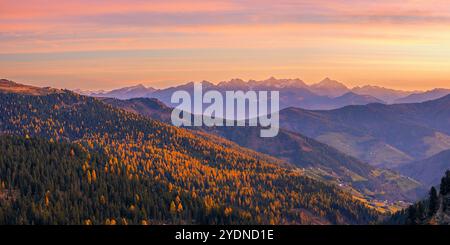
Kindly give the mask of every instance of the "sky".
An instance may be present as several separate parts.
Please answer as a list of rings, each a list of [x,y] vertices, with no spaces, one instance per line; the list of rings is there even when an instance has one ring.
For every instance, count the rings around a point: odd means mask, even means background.
[[[71,0],[0,0],[0,77],[33,85],[75,89],[109,89],[138,84],[161,88],[191,81],[207,80],[215,83],[233,78],[252,79],[265,79],[272,76],[279,78],[299,78],[308,83],[315,83],[326,77],[341,81],[350,86],[371,84],[400,89],[430,89],[436,87],[450,87],[450,4],[448,0],[332,0],[206,0]]]

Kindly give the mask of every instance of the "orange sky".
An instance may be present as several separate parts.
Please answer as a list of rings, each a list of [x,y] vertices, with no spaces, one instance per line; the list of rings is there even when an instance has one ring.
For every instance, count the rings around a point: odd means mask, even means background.
[[[287,78],[300,78],[309,83],[316,82],[327,76],[343,82],[350,86],[373,84],[402,89],[427,89],[435,87],[450,87],[450,3],[446,0],[389,0],[372,1],[366,0],[305,1],[301,0],[217,0],[201,1],[173,0],[169,1],[157,0],[150,1],[136,0],[81,0],[75,1],[27,0],[21,1],[1,0],[0,5],[0,77],[36,85],[70,88],[95,89],[108,89],[141,83],[156,87],[164,87],[189,81],[207,80],[217,82],[237,77],[245,79],[264,79],[271,76]]]

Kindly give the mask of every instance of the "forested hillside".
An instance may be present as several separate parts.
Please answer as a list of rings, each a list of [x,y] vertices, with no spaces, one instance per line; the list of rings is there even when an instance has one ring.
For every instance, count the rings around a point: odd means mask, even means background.
[[[347,194],[330,185],[305,177],[298,170],[281,167],[276,160],[229,143],[225,146],[196,136],[188,131],[151,120],[138,115],[113,108],[96,99],[83,96],[67,91],[38,96],[14,93],[0,93],[0,133],[20,136],[26,139],[12,139],[18,150],[6,150],[2,157],[2,168],[9,169],[1,179],[4,183],[3,194],[2,202],[8,202],[15,208],[18,202],[37,212],[26,212],[26,219],[18,220],[13,208],[3,211],[4,223],[30,223],[34,222],[53,223],[76,223],[91,222],[96,224],[111,223],[111,218],[117,223],[152,223],[156,222],[171,223],[204,223],[208,224],[223,223],[293,224],[322,223],[353,224],[368,223],[376,219],[377,214]],[[53,153],[44,151],[57,144],[63,154],[56,154],[61,158],[66,158],[68,149],[74,149],[72,158],[65,159],[65,164],[73,167],[65,172],[60,168],[38,171],[33,175],[33,164],[42,167],[51,163]],[[81,212],[63,219],[59,216],[67,210],[76,210],[74,194],[86,199],[83,209],[93,209],[107,202],[114,207],[105,211]],[[35,137],[45,138],[48,142],[38,140],[37,147],[43,149],[29,155],[33,148],[26,148],[27,142]],[[25,183],[17,182],[18,175],[31,176]],[[38,183],[36,189],[26,190],[25,184]],[[39,173],[50,177],[50,182],[42,182]],[[38,209],[51,209],[43,212],[47,218],[40,218]],[[129,215],[130,210],[139,210],[139,215]],[[27,160],[24,155],[36,156]],[[128,196],[125,190],[132,190]]]
[[[438,190],[434,187],[431,188],[427,199],[418,202],[412,205],[406,209],[399,212],[392,216],[388,223],[393,224],[423,225],[450,225],[450,170],[447,170],[442,178]]]
[[[307,170],[312,176],[349,187],[367,197],[376,199],[393,201],[400,200],[414,201],[426,194],[426,189],[422,188],[421,184],[413,179],[402,176],[395,172],[385,169],[377,168],[339,151],[332,147],[297,133],[281,128],[277,136],[270,138],[260,138],[259,134],[261,127],[205,127],[188,127],[188,129],[194,129],[194,133],[201,131],[205,132],[209,135],[213,134],[234,142],[241,146],[282,159],[295,166]],[[101,99],[106,103],[125,110],[164,122],[170,123],[171,109],[156,99],[137,98],[128,100],[108,99]]]
[[[184,193],[177,194],[167,191],[167,187],[149,178],[129,178],[125,171],[112,174],[105,173],[103,165],[109,158],[101,152],[88,152],[80,145],[60,142],[56,143],[43,139],[5,136],[0,136],[0,177],[1,181],[0,196],[0,224],[156,224],[160,224],[164,222],[177,222],[180,217],[185,222],[208,222],[212,215],[206,215],[203,203],[198,198],[194,199]],[[169,207],[173,201],[175,206],[172,211]],[[186,210],[179,204],[185,204]],[[231,216],[227,219],[239,219]]]

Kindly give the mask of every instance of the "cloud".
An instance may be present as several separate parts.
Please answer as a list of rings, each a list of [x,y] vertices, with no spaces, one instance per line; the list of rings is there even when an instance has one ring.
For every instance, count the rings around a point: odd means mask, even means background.
[[[85,79],[94,73],[97,80],[104,76],[106,80],[112,80],[113,66],[116,71],[120,66],[123,78],[132,73],[144,75],[157,74],[161,81],[173,69],[182,71],[182,67],[197,64],[190,68],[192,77],[202,79],[201,69],[210,75],[220,71],[222,75],[236,71],[248,68],[247,75],[259,73],[270,76],[270,72],[289,68],[290,74],[297,69],[304,72],[310,69],[317,73],[322,68],[342,74],[358,67],[354,74],[380,74],[383,62],[404,71],[410,66],[419,71],[423,71],[422,78],[438,69],[448,68],[450,53],[450,6],[447,0],[328,0],[169,0],[52,0],[1,0],[0,5],[0,73],[4,75],[27,73],[30,78],[34,74],[42,78],[56,72],[64,79],[65,75],[83,73]],[[160,69],[152,73],[132,70],[142,64]],[[175,76],[179,80],[187,73],[181,72]],[[369,67],[378,67],[376,72],[371,72]],[[232,57],[225,55],[236,49]],[[441,77],[450,73],[439,72]],[[153,60],[149,64],[146,57]]]
[[[24,1],[4,0],[0,4],[0,19],[4,20],[9,19],[22,20],[51,19],[68,16],[87,16],[107,14],[133,13],[137,12],[156,13],[191,13],[214,12],[235,10],[238,7],[229,1],[223,1],[211,0],[207,1],[191,0],[173,0],[169,1],[161,0],[152,0],[148,1],[142,0],[110,0],[106,1],[102,0],[60,0],[56,1],[48,0],[28,0]]]

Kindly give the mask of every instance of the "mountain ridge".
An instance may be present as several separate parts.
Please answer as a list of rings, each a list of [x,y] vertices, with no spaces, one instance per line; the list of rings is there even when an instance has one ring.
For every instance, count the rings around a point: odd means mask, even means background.
[[[214,84],[206,81],[202,81],[204,90],[217,90],[223,93],[227,90],[239,90],[246,91],[253,90],[257,91],[264,90],[280,90],[280,107],[285,108],[291,106],[298,106],[309,109],[335,109],[346,105],[353,104],[383,103],[382,100],[366,95],[352,94],[351,98],[347,98],[346,93],[350,93],[351,89],[346,89],[336,93],[336,89],[335,84],[339,84],[340,87],[345,86],[341,83],[330,79],[325,79],[316,84],[308,85],[300,79],[277,79],[273,77],[268,79],[259,81],[253,80],[246,81],[237,78],[229,81],[224,81]],[[185,90],[192,94],[193,88],[193,82],[187,83],[162,89],[158,89],[153,91],[144,91],[133,97],[147,97],[156,98],[163,102],[167,105],[174,106],[170,100],[172,93],[179,90]],[[119,94],[117,93],[127,88],[113,90],[113,91],[100,94],[90,94],[91,96],[110,97],[122,99],[134,98],[128,94]]]
[[[0,92],[9,93],[27,94],[32,95],[44,95],[52,93],[57,93],[61,92],[61,90],[48,87],[43,88],[27,85],[20,84],[6,79],[0,79]]]
[[[441,174],[450,168],[450,150],[445,150],[434,155],[426,159],[421,160],[409,163],[399,167],[396,170],[405,175],[410,176],[416,179],[429,186],[434,186],[438,185],[441,178]]]
[[[439,89],[432,91],[407,91],[392,89],[374,85],[357,86],[352,88],[348,87],[343,83],[327,77],[317,83],[307,84],[299,78],[291,79],[278,79],[273,77],[263,80],[251,80],[245,81],[239,78],[235,78],[228,81],[222,81],[216,84],[207,81],[203,81],[204,87],[208,89],[213,89],[221,91],[226,89],[235,90],[280,90],[282,97],[281,102],[283,109],[292,106],[314,110],[327,110],[340,108],[349,105],[363,105],[373,103],[385,103],[390,104],[405,103],[416,103],[436,99],[450,93],[450,89]],[[191,90],[192,82],[161,89],[146,88],[142,91],[135,94],[120,94],[121,90],[125,90],[137,86],[127,87],[106,92],[98,93],[84,93],[87,95],[101,97],[110,97],[124,99],[143,97],[151,97],[156,98],[171,106],[170,99],[170,95],[177,90]],[[334,101],[333,99],[344,95],[351,92],[358,96],[358,100],[354,101]],[[426,95],[431,92],[433,95]]]
[[[433,100],[444,97],[445,96],[450,94],[450,89],[440,88],[434,88],[436,89],[426,91],[421,93],[414,93],[403,98],[400,98],[394,101],[398,104],[403,103],[418,103]]]
[[[450,148],[450,139],[448,126],[450,122],[450,95],[433,101],[410,104],[395,104],[391,105],[375,104],[348,106],[338,109],[326,111],[308,110],[291,107],[280,111],[280,120],[282,127],[319,140],[360,159],[370,162],[375,165],[381,164],[388,167],[393,167],[397,165],[432,156],[439,152]],[[380,154],[379,158],[373,153]]]
[[[331,78],[326,77],[326,78],[319,82],[311,85],[309,87],[311,91],[319,95],[326,96],[328,96],[332,98],[342,96],[351,91],[346,85],[338,81],[330,79]]]
[[[370,95],[380,99],[387,102],[387,103],[392,104],[398,99],[403,98],[410,95],[414,93],[421,93],[418,91],[407,91],[391,89],[379,86],[373,85],[366,85],[362,86],[357,86],[353,88],[352,87],[352,91],[358,94],[363,95]]]

